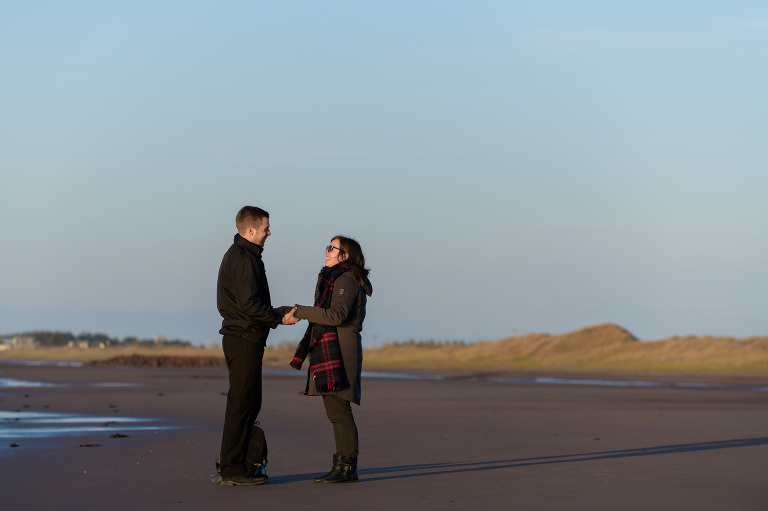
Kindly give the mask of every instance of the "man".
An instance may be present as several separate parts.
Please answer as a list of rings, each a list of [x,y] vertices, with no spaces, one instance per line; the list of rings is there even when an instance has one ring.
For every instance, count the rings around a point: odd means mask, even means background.
[[[246,461],[252,428],[260,410],[262,397],[262,362],[264,350],[269,332],[280,324],[294,324],[299,320],[282,317],[290,307],[272,308],[269,289],[261,256],[266,238],[271,235],[268,212],[256,207],[244,206],[236,216],[237,233],[232,245],[224,255],[219,271],[217,285],[217,307],[223,319],[220,332],[223,336],[223,348],[229,375],[229,385],[220,456],[221,484],[229,486],[262,484],[267,481],[267,475],[250,473]]]

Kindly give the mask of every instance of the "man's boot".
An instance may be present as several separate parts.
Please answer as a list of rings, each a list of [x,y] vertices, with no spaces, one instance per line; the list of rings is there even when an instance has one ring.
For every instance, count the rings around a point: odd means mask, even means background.
[[[339,469],[336,473],[329,476],[322,480],[322,483],[339,483],[356,482],[358,478],[356,470],[357,468],[357,458],[347,457],[342,457],[339,465]]]
[[[324,482],[328,478],[337,474],[339,470],[341,461],[343,456],[339,453],[335,453],[333,457],[333,463],[331,471],[323,475],[316,478],[313,478],[313,482],[320,483]]]

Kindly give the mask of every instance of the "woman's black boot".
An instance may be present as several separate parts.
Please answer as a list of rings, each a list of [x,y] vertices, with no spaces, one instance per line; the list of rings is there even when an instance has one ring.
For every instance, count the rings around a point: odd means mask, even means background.
[[[314,482],[318,483],[322,483],[328,478],[336,475],[340,469],[340,465],[343,455],[339,453],[335,453],[333,457],[333,465],[331,471],[323,475],[313,479]]]
[[[321,482],[324,483],[341,483],[354,482],[358,480],[356,469],[357,469],[357,458],[347,457],[342,457],[340,462],[338,471],[325,477]]]

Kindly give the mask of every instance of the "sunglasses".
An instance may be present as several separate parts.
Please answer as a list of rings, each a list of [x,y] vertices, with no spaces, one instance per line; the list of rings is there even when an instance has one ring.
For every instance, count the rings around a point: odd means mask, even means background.
[[[325,249],[326,252],[332,252],[334,249],[339,251],[340,252],[344,252],[344,250],[338,247],[332,246],[333,245],[328,245]]]

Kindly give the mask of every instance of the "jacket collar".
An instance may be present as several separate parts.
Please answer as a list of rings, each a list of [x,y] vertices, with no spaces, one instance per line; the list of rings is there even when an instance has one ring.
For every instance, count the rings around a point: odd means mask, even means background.
[[[250,251],[254,253],[255,255],[260,256],[263,251],[263,247],[259,245],[252,243],[244,238],[238,233],[234,236],[234,243],[245,248]]]

